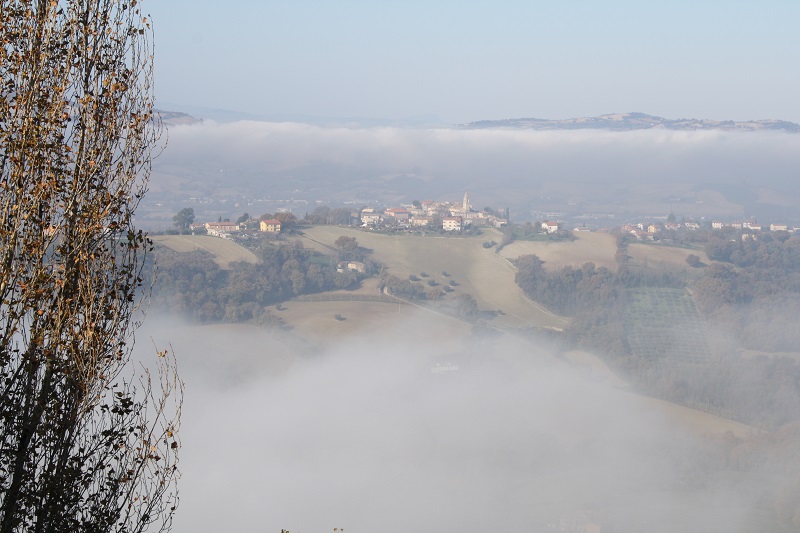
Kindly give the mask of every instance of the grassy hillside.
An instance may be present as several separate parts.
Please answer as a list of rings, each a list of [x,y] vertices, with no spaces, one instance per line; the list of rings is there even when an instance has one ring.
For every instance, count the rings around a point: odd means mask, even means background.
[[[552,270],[568,266],[578,267],[587,262],[592,262],[598,267],[604,266],[612,270],[616,268],[615,254],[616,250],[616,238],[613,234],[603,233],[575,232],[576,240],[572,241],[550,242],[544,241],[515,241],[504,247],[500,253],[503,257],[511,259],[524,255],[535,254],[543,261],[545,269]]]
[[[282,304],[281,310],[272,312],[273,316],[280,317],[300,337],[324,344],[328,343],[332,339],[342,339],[374,335],[376,330],[388,330],[416,317],[415,337],[421,345],[435,341],[437,346],[441,349],[454,352],[463,350],[465,341],[470,335],[470,325],[462,321],[440,315],[434,312],[403,304],[395,304],[375,302],[336,302],[332,301],[310,302],[291,301]],[[419,329],[422,324],[426,326],[425,330]],[[378,353],[381,349],[376,345],[375,349]]]
[[[569,320],[555,315],[543,307],[527,299],[514,281],[515,269],[506,259],[494,253],[493,249],[484,249],[482,243],[489,238],[485,235],[476,237],[409,236],[391,236],[366,232],[344,227],[328,226],[317,226],[305,230],[302,240],[305,246],[321,250],[332,245],[338,237],[344,235],[356,238],[360,246],[372,250],[372,257],[386,265],[389,273],[403,279],[411,275],[429,274],[424,281],[433,280],[443,285],[456,281],[455,291],[446,296],[452,298],[460,294],[470,294],[476,299],[481,310],[503,311],[491,322],[500,327],[520,328],[531,327],[563,329]]]
[[[201,235],[156,235],[152,237],[153,241],[180,253],[186,253],[197,250],[203,250],[212,253],[219,267],[227,270],[231,262],[242,261],[256,264],[257,258],[252,252],[232,241],[216,237]]]
[[[703,263],[709,264],[711,262],[703,250],[693,250],[685,248],[666,246],[658,244],[638,243],[628,244],[627,253],[630,258],[629,266],[634,267],[652,268],[670,270],[684,271],[691,272],[692,270],[686,262],[686,257],[690,254],[697,255]]]

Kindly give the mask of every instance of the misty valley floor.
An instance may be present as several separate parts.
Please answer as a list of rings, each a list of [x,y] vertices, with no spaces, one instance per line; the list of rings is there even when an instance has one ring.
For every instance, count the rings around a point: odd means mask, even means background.
[[[180,358],[187,391],[184,422],[182,506],[175,523],[175,532],[224,530],[237,531],[320,531],[337,527],[353,531],[547,531],[565,524],[598,524],[605,531],[779,531],[757,504],[760,493],[784,481],[714,467],[715,453],[704,434],[728,430],[749,431],[742,425],[703,422],[704,414],[640,397],[550,353],[546,344],[519,340],[505,335],[488,339],[474,336],[466,324],[407,306],[374,303],[362,313],[346,307],[347,332],[334,333],[339,324],[328,307],[306,308],[292,316],[292,301],[285,310],[294,328],[291,332],[269,331],[249,326],[190,326],[149,318],[145,332],[158,346],[170,342]],[[459,370],[438,374],[431,372],[438,365]]]

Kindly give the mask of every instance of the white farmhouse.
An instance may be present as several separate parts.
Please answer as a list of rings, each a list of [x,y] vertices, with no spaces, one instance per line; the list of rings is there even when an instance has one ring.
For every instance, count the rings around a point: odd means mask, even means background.
[[[557,232],[559,228],[559,222],[545,221],[541,223],[541,228],[547,232],[549,234]]]

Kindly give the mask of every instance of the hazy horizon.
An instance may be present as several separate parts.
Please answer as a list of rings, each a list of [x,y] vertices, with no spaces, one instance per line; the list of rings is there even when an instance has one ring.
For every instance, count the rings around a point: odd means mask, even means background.
[[[780,116],[752,117],[733,119],[722,117],[711,118],[702,114],[697,116],[663,116],[640,109],[616,109],[589,115],[540,116],[536,115],[488,116],[475,119],[470,122],[448,122],[435,114],[421,114],[395,117],[383,116],[366,116],[352,115],[346,116],[324,115],[315,115],[299,113],[262,113],[245,109],[218,108],[172,101],[157,101],[156,106],[160,111],[184,113],[196,120],[224,123],[248,121],[305,124],[323,127],[365,128],[384,127],[413,128],[455,128],[483,121],[497,121],[521,119],[560,120],[601,117],[628,114],[642,114],[659,117],[668,120],[710,120],[742,122],[753,122],[763,120],[779,120],[797,124]],[[497,125],[490,127],[503,128],[503,126]],[[598,127],[584,129],[604,129]]]

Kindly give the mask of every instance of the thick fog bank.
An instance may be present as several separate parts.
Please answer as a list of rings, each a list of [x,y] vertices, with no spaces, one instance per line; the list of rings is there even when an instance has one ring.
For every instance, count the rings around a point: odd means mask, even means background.
[[[800,135],[779,132],[681,131],[656,130],[617,132],[591,130],[559,131],[368,128],[361,129],[329,128],[290,123],[240,122],[223,124],[209,123],[171,128],[169,146],[156,163],[156,184],[162,174],[174,174],[214,184],[206,193],[240,187],[250,194],[328,202],[367,200],[460,197],[465,189],[487,205],[513,205],[521,210],[547,205],[571,208],[632,210],[644,203],[649,208],[710,216],[724,214],[753,216],[796,207],[800,193],[797,170],[800,166]],[[723,195],[719,200],[710,196],[707,190]]]
[[[756,504],[765,481],[753,485],[747,475],[715,471],[702,438],[668,422],[663,412],[649,408],[634,395],[588,380],[559,360],[523,341],[465,339],[464,350],[454,353],[418,333],[430,327],[419,317],[362,338],[332,339],[324,349],[246,326],[185,327],[152,320],[139,337],[151,336],[160,347],[169,341],[178,355],[187,390],[182,437],[182,502],[175,523],[175,533],[207,531],[331,531],[335,526],[351,532],[405,531],[547,531],[569,524],[599,524],[603,531],[757,531],[763,517]]]
[[[518,175],[530,177],[554,174],[590,181],[604,178],[600,173],[607,170],[623,171],[619,178],[630,177],[649,178],[639,172],[655,172],[652,177],[668,175],[685,167],[692,167],[694,176],[747,178],[761,175],[772,180],[776,171],[789,172],[784,163],[799,161],[800,135],[778,132],[679,131],[653,130],[618,132],[599,130],[544,131],[505,129],[480,130],[375,128],[326,128],[292,123],[237,122],[221,124],[211,123],[170,128],[168,147],[157,163],[216,161],[237,167],[255,166],[267,170],[298,167],[314,161],[365,168],[375,167],[395,172],[406,172],[435,178],[437,173],[448,174],[461,171],[478,177],[489,171],[491,176]],[[588,157],[584,163],[574,156]]]

